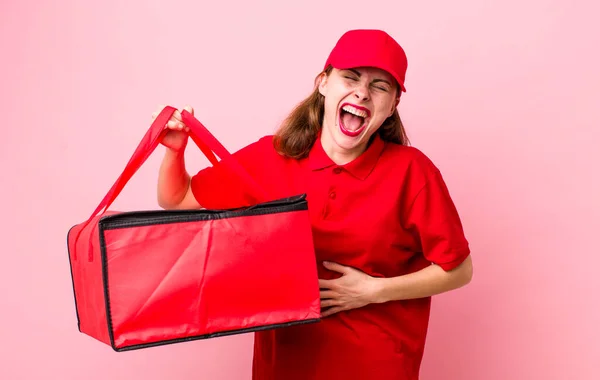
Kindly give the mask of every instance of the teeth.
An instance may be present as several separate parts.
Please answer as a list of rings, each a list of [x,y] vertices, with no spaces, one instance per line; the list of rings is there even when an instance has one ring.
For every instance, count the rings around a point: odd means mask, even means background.
[[[360,117],[365,118],[368,116],[367,112],[362,110],[359,110],[349,105],[347,105],[343,107],[343,110],[350,113]]]

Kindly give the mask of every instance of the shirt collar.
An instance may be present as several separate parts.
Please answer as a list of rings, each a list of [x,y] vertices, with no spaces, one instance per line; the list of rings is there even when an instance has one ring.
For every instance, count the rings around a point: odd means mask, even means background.
[[[374,168],[385,147],[385,143],[381,138],[378,133],[374,133],[373,140],[361,155],[352,161],[344,165],[337,165],[325,152],[322,145],[319,133],[315,142],[309,153],[308,160],[308,166],[313,171],[325,169],[329,167],[341,167],[358,179],[363,180],[367,178]]]

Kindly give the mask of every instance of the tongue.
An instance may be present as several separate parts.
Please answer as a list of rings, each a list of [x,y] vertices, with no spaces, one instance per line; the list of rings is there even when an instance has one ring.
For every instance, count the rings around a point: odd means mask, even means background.
[[[343,124],[346,129],[350,131],[355,131],[359,129],[362,125],[363,121],[363,118],[357,116],[347,112],[344,112],[343,116],[342,117]]]

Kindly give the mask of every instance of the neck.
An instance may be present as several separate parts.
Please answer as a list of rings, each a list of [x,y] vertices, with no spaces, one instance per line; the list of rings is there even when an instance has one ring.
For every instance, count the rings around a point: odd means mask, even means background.
[[[364,143],[350,150],[344,149],[337,145],[333,139],[326,130],[321,135],[320,139],[323,149],[328,156],[332,161],[338,165],[344,165],[352,161],[362,154],[366,149],[367,145],[368,144]]]

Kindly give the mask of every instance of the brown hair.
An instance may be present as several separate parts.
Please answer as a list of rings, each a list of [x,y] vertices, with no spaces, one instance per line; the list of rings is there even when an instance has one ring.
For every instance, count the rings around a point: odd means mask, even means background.
[[[320,75],[324,74],[329,75],[332,70],[331,65],[315,78],[315,87],[312,93],[305,99],[297,105],[283,122],[274,136],[274,146],[278,153],[291,158],[300,159],[307,157],[309,152],[317,138],[319,132],[322,127],[324,112],[324,96],[320,93],[317,85],[317,81]],[[392,115],[385,120],[377,132],[383,140],[402,145],[409,145],[409,140],[401,120],[397,109],[395,109]]]

